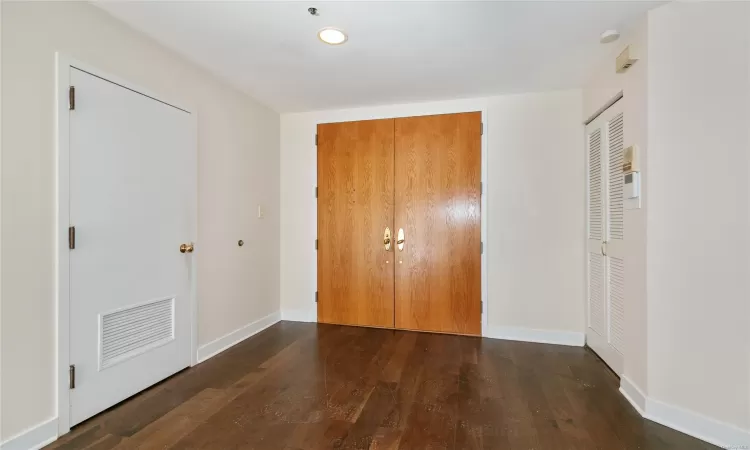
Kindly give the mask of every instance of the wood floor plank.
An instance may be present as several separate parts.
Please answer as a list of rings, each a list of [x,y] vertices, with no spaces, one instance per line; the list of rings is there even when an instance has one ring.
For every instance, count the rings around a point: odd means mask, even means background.
[[[85,447],[85,450],[107,450],[115,448],[118,444],[128,439],[123,437],[109,434],[105,436],[89,446]],[[154,446],[150,448],[155,448]]]
[[[324,419],[316,422],[302,423],[297,425],[293,434],[288,442],[284,450],[319,450],[336,448],[340,448],[345,438],[347,437],[349,428],[352,425],[348,422],[328,419]]]
[[[369,450],[396,450],[399,448],[401,436],[401,431],[389,428],[382,428],[377,430],[374,436],[371,444]]]
[[[407,450],[423,448],[425,449],[444,450],[454,449],[456,420],[450,414],[436,410],[433,405],[418,403],[411,404],[411,411],[408,421],[408,425],[402,436],[399,447],[400,450]]]
[[[223,406],[227,401],[228,394],[226,390],[207,388],[142,429],[138,433],[115,447],[118,450],[128,450],[156,448],[166,448],[186,435],[206,420]]]
[[[618,391],[619,381],[588,349],[446,335],[304,323],[282,322],[195,367],[182,372],[78,426],[46,448],[60,450],[82,449],[299,450],[350,449],[375,450],[530,450],[700,450],[717,448],[640,417]]]
[[[396,423],[391,420],[397,406],[396,399],[391,386],[383,382],[379,382],[372,390],[357,420],[351,426],[347,437],[341,448],[364,449],[380,446],[394,446],[400,433],[396,427]]]
[[[97,442],[107,434],[102,431],[101,426],[91,426],[87,427],[78,427],[75,431],[63,436],[45,448],[47,450],[65,450],[82,449]]]

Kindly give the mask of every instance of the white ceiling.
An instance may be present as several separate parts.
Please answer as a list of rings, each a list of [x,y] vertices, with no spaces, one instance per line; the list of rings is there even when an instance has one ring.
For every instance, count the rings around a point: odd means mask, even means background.
[[[664,2],[615,1],[495,2],[464,1],[460,2],[423,1],[401,2],[348,1],[319,2],[310,0],[305,3],[280,1],[252,2],[201,1],[143,2],[119,1],[95,3],[111,14],[168,46],[280,113],[368,105],[433,100],[581,87],[592,64],[606,56],[612,48],[598,42],[600,32],[610,28],[624,29],[637,16]],[[348,33],[350,41],[340,46],[328,46],[318,40],[316,31],[326,26],[340,27]],[[313,17],[306,11],[311,5],[319,8],[319,16]]]

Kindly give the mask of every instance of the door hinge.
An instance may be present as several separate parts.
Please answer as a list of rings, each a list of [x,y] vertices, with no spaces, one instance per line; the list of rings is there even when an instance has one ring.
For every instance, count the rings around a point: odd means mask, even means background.
[[[69,389],[75,389],[75,365],[70,365],[69,368]]]
[[[315,249],[318,250],[318,239],[316,239],[315,242]]]
[[[480,301],[480,314],[483,314],[483,301]]]
[[[69,86],[69,110],[75,110],[75,87],[73,86]]]
[[[318,188],[316,185],[315,190],[315,198],[318,198]]]
[[[76,233],[75,228],[74,226],[70,226],[68,231],[69,249],[75,249],[76,241]]]
[[[483,135],[484,133],[484,125],[482,121],[480,124],[480,135]]]
[[[480,182],[480,195],[483,195],[483,182]]]
[[[480,254],[483,254],[483,242],[480,242]]]
[[[318,143],[318,134],[315,134],[315,144],[317,147]]]
[[[315,303],[318,303],[318,291],[316,291],[315,294]]]

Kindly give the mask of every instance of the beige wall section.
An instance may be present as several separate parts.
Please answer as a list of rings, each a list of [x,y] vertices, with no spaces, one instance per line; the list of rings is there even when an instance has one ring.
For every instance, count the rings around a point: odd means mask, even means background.
[[[485,110],[487,158],[484,177],[487,209],[482,213],[486,224],[487,304],[488,326],[483,333],[492,335],[494,330],[505,327],[579,333],[584,332],[584,239],[583,182],[584,158],[580,90],[473,99],[290,114],[281,115],[281,305],[284,319],[316,321],[314,294],[316,287],[316,255],[313,243],[316,236],[316,205],[313,193],[316,182],[316,151],[314,140],[316,123]]]
[[[2,421],[0,441],[56,415],[55,363],[56,339],[54,234],[55,230],[54,55],[56,50],[164,96],[194,107],[198,111],[199,210],[198,255],[199,340],[202,345],[278,309],[278,246],[279,162],[278,157],[279,115],[262,106],[96,8],[82,2],[2,2],[2,24],[2,110],[2,244]],[[265,219],[255,219],[256,204],[265,206]],[[246,246],[238,248],[237,239],[245,239]]]
[[[585,237],[584,206],[585,182],[584,135],[581,120],[581,90],[493,97],[489,100],[488,197],[488,308],[490,333],[493,327],[513,327],[540,330],[583,332],[585,327],[585,288],[584,279]]]
[[[647,394],[647,335],[646,254],[646,221],[649,175],[646,163],[648,150],[647,124],[648,119],[647,102],[648,91],[647,78],[649,60],[647,19],[645,15],[632,25],[612,47],[610,55],[597,66],[583,89],[583,100],[584,108],[582,120],[589,118],[619,93],[623,92],[624,114],[625,119],[624,146],[637,145],[641,162],[641,178],[642,186],[641,209],[626,209],[624,213],[625,269],[625,329],[624,376]],[[626,73],[617,74],[615,70],[615,59],[627,45],[639,59]]]
[[[747,101],[748,83],[748,18],[750,4],[743,2],[675,2],[649,13],[649,199],[648,232],[649,396],[655,400],[746,429],[750,422],[749,399],[750,309],[750,234],[749,207],[750,105]]]

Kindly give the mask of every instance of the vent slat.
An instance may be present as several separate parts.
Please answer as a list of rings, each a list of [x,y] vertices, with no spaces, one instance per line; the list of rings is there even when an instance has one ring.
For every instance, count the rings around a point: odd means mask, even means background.
[[[589,278],[590,282],[589,291],[589,326],[600,335],[606,336],[605,319],[605,308],[604,301],[605,297],[604,284],[604,277],[603,256],[597,253],[589,253]]]
[[[115,334],[128,333],[129,331],[142,326],[152,324],[161,320],[168,315],[163,313],[156,315],[139,317],[131,322],[125,322],[117,324],[117,326],[106,326],[103,335],[105,336]]]
[[[155,333],[159,333],[164,330],[171,331],[171,321],[162,321],[157,323],[153,326],[137,328],[128,333],[124,333],[116,336],[116,340],[105,337],[103,341],[105,343],[102,348],[104,353],[105,352],[116,349],[129,344],[134,341],[141,340]]]
[[[624,262],[621,258],[613,257],[609,257],[609,270],[608,270],[610,286],[610,341],[613,347],[621,353],[624,352],[624,268]]]
[[[136,311],[125,310],[113,314],[113,318],[108,315],[103,317],[104,324],[108,327],[113,327],[123,323],[129,323],[133,320],[143,317],[148,317],[161,314],[166,309],[170,309],[169,304],[157,307],[145,309],[139,309]],[[119,314],[115,317],[114,314]]]
[[[107,314],[101,315],[99,347],[100,351],[100,370],[138,355],[152,348],[174,339],[174,299],[170,298],[147,303]]]
[[[602,200],[601,191],[602,187],[601,160],[601,130],[597,129],[589,135],[589,222],[588,226],[589,230],[589,239],[601,239],[602,235]]]
[[[609,172],[608,195],[609,204],[608,213],[608,229],[609,239],[616,239],[620,240],[624,239],[623,188],[623,177],[622,168],[624,155],[623,140],[623,131],[624,125],[622,112],[609,121],[608,128],[609,156]]]
[[[111,349],[103,353],[103,356],[107,358],[112,358],[118,355],[124,354],[134,349],[140,348],[146,343],[156,342],[168,337],[171,336],[171,330],[161,330],[161,331],[142,336],[138,339],[122,345],[116,348]]]

